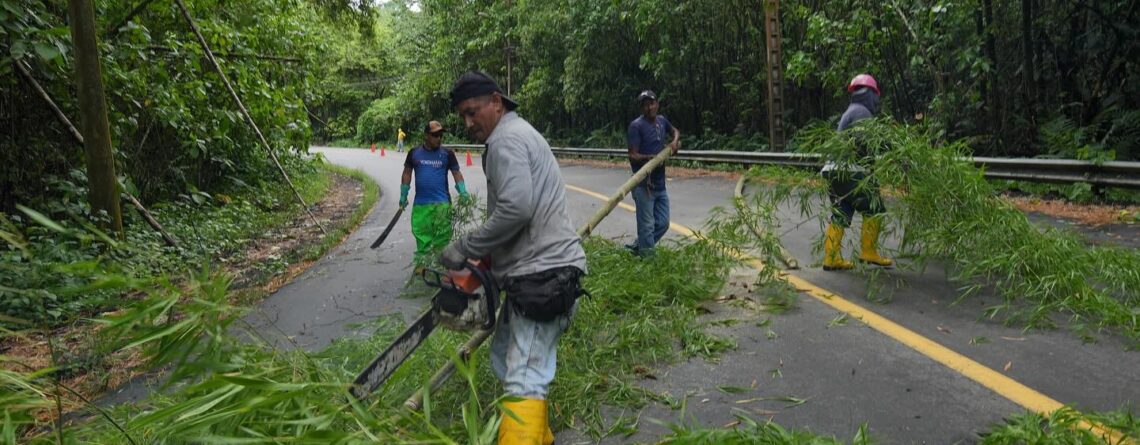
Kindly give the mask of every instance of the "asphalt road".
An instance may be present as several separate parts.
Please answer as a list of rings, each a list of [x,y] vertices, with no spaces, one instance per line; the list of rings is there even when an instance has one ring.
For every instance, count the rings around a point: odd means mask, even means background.
[[[804,289],[797,311],[772,317],[766,329],[749,322],[714,329],[737,338],[739,346],[716,363],[694,360],[658,371],[659,380],[646,380],[646,387],[689,399],[686,421],[713,427],[727,425],[739,414],[848,439],[863,422],[880,443],[970,443],[990,424],[1027,409],[1069,403],[1083,409],[1108,410],[1140,400],[1140,353],[1127,351],[1119,340],[1103,335],[1096,344],[1084,344],[1069,331],[1026,331],[981,318],[982,308],[998,301],[984,294],[953,305],[958,290],[936,266],[921,272],[898,269],[884,272],[876,295],[891,295],[887,304],[868,301],[867,277],[856,272],[823,272],[811,250],[821,228],[814,221],[803,225],[798,210],[784,209],[783,242],[805,268],[791,273],[797,287]],[[404,153],[388,152],[385,158],[365,150],[316,148],[332,163],[364,171],[379,182],[382,192],[378,205],[358,230],[305,273],[267,299],[249,318],[283,347],[322,348],[339,336],[365,334],[358,325],[381,315],[399,312],[409,319],[419,312],[424,300],[398,298],[399,290],[409,275],[414,243],[406,217],[379,250],[368,249],[395,211],[399,178]],[[713,206],[729,204],[734,184],[721,178],[696,178],[669,181],[673,223],[699,230]],[[576,226],[585,221],[603,201],[580,190],[608,195],[629,176],[625,170],[565,165],[562,172],[569,186],[568,205]],[[667,429],[647,420],[678,421],[679,412],[652,405],[641,413],[640,431],[632,437],[606,439],[605,443],[652,441]],[[633,214],[619,208],[594,231],[598,236],[631,238],[634,228]],[[470,191],[482,196],[485,183],[476,154],[474,166],[463,168]],[[561,431],[558,443],[590,442],[580,431]],[[780,396],[808,399],[802,405],[787,407],[787,403],[759,399]],[[750,387],[756,387],[746,394],[727,394],[716,389],[724,385]],[[839,326],[832,322],[845,310],[850,321]],[[847,242],[852,243],[859,229],[850,230]],[[768,328],[779,336],[768,339]]]

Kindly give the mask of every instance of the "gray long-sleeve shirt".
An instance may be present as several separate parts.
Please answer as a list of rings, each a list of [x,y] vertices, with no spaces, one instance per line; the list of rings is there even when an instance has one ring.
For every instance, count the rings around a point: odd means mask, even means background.
[[[572,226],[565,207],[565,186],[557,163],[545,138],[526,121],[513,112],[507,112],[499,121],[488,138],[483,164],[487,180],[488,218],[484,224],[459,241],[459,248],[468,258],[479,258],[490,254],[493,274],[502,283],[509,277],[515,277],[565,266],[575,266],[586,272],[586,259],[580,238]]]

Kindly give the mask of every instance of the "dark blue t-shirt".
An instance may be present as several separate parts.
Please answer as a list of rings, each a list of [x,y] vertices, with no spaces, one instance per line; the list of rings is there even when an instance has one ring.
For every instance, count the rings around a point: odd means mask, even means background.
[[[414,205],[451,202],[448,188],[449,183],[447,175],[448,171],[459,171],[459,164],[453,151],[441,147],[433,150],[428,149],[421,145],[408,152],[405,163],[405,168],[412,168],[414,172],[415,184],[415,194]]]
[[[632,121],[628,128],[627,139],[628,146],[638,146],[637,153],[648,155],[657,155],[664,147],[666,138],[672,139],[673,127],[665,116],[658,114],[654,121],[650,121],[643,115]],[[662,165],[652,171],[648,179],[650,188],[657,190],[665,190],[665,166]],[[630,160],[631,170],[635,172],[648,161],[644,160]]]

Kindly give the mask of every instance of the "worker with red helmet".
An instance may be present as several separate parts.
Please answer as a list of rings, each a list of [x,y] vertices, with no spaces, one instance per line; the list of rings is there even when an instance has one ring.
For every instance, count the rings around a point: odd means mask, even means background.
[[[849,227],[856,211],[863,215],[860,261],[884,267],[892,267],[893,261],[880,255],[877,248],[879,236],[882,228],[882,215],[885,211],[877,182],[867,178],[868,170],[858,164],[829,161],[822,170],[821,174],[829,182],[829,194],[833,210],[831,223],[827,227],[824,246],[825,254],[823,265],[824,270],[845,270],[854,268],[854,264],[843,259],[841,251],[845,229]],[[851,98],[850,104],[839,120],[838,130],[842,132],[862,120],[874,117],[879,112],[880,90],[875,80],[870,74],[859,74],[852,79],[847,88]]]

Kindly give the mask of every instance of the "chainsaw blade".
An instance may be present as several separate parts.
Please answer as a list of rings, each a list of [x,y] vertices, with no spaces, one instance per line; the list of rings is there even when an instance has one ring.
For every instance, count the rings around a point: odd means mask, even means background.
[[[416,350],[435,328],[435,318],[433,312],[430,308],[414,322],[382,353],[367,366],[357,377],[352,388],[353,395],[360,399],[364,399],[385,382],[412,353]]]

